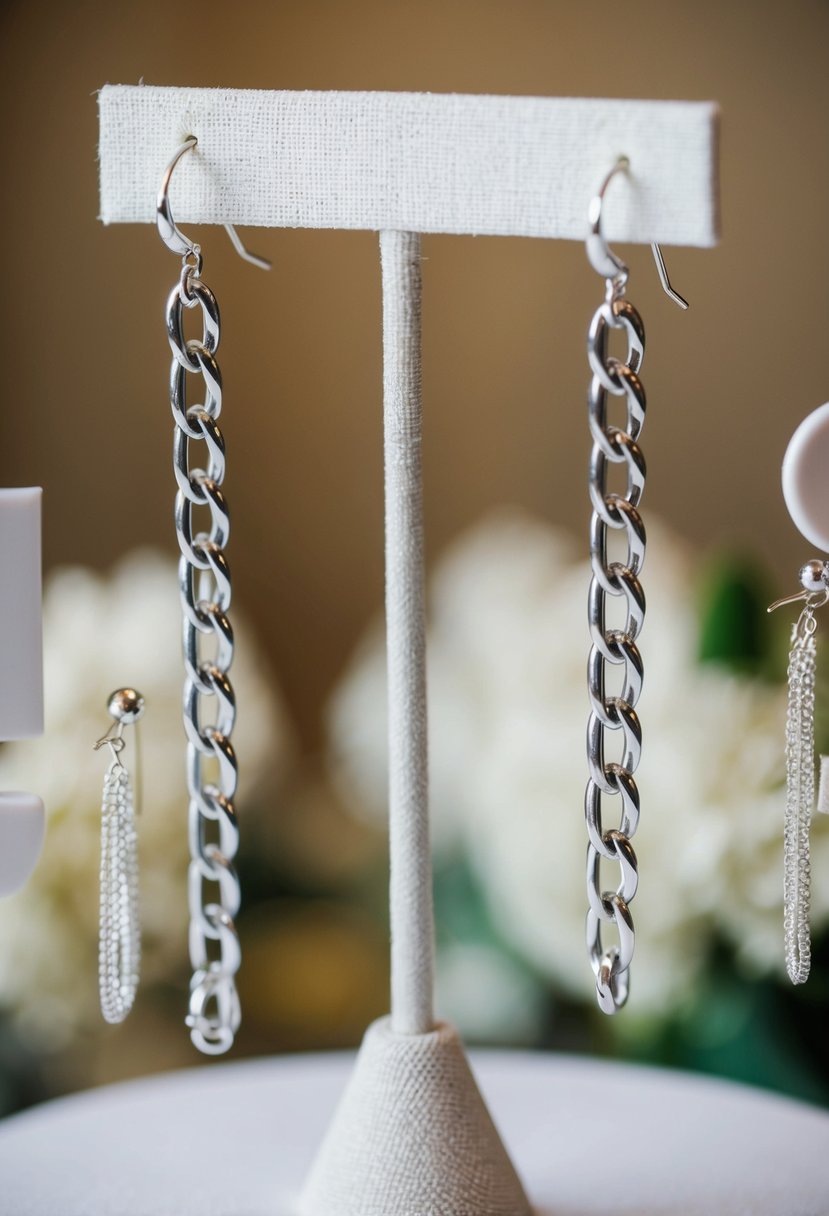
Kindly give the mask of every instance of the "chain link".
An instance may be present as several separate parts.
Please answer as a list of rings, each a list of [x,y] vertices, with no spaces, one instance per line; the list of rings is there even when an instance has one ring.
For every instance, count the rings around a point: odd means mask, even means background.
[[[207,1054],[220,1054],[231,1048],[241,1017],[235,979],[241,956],[234,920],[240,905],[240,886],[233,864],[239,837],[234,801],[239,770],[231,739],[236,711],[234,691],[228,675],[234,652],[233,632],[228,616],[231,600],[231,577],[224,551],[230,532],[229,512],[222,488],[225,471],[225,445],[217,422],[222,406],[222,381],[215,355],[220,339],[220,317],[215,297],[200,277],[202,256],[198,248],[184,257],[182,275],[169,296],[166,313],[167,333],[173,355],[170,382],[170,400],[175,424],[173,458],[176,483],[175,526],[180,551],[179,584],[183,619],[184,688],[183,719],[187,742],[188,833],[190,856],[188,887],[190,921],[189,948],[193,972],[187,1021],[195,1047]],[[201,311],[202,338],[184,338],[184,309]],[[203,401],[188,405],[188,385],[194,378],[203,390]]]
[[[589,490],[592,509],[590,544],[592,575],[588,598],[588,617],[592,644],[588,661],[588,688],[591,710],[587,730],[588,779],[585,798],[585,814],[588,837],[587,862],[587,948],[596,980],[597,1002],[604,1013],[616,1013],[627,1001],[635,936],[630,906],[638,885],[638,864],[631,842],[639,821],[639,794],[634,776],[641,754],[641,726],[635,709],[642,687],[644,668],[637,642],[644,621],[645,599],[640,579],[646,548],[645,530],[638,508],[645,485],[645,463],[638,441],[645,417],[646,398],[639,374],[646,346],[641,316],[625,298],[626,274],[607,280],[607,297],[594,315],[589,329],[587,348],[592,377],[589,393],[589,427],[593,441],[589,469]],[[608,423],[608,395],[625,399],[626,419],[623,429]],[[628,341],[625,361],[608,354],[610,330],[621,331]],[[618,828],[603,827],[603,799],[617,797],[619,805]],[[614,891],[603,889],[601,860],[619,865],[619,881]],[[627,479],[624,493],[612,492],[608,486],[609,465],[621,465]],[[621,561],[610,557],[609,530],[619,533],[627,546]],[[624,619],[618,627],[609,624],[608,597],[619,601]],[[615,732],[619,740],[616,759],[606,759],[607,732]],[[602,924],[615,926],[618,943],[606,947],[602,934]],[[616,692],[607,691],[611,668]]]

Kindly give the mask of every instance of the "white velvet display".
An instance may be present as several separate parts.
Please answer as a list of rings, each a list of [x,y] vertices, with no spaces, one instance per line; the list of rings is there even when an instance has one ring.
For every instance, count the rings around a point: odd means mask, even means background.
[[[458,1035],[451,1026],[441,1025],[429,1034],[396,1034],[386,1018],[369,1027],[345,1092],[306,1185],[300,1205],[303,1216],[529,1216],[529,1205],[472,1075]]]
[[[714,245],[718,233],[717,108],[712,103],[576,98],[446,95],[378,92],[302,92],[108,85],[99,92],[101,213],[102,222],[153,222],[155,200],[163,169],[186,136],[197,135],[200,147],[180,161],[170,195],[178,222],[507,235],[584,239],[587,204],[602,178],[622,153],[631,159],[629,180],[613,184],[604,219],[605,234],[612,240],[703,246]]]
[[[829,1113],[746,1087],[662,1070],[544,1054],[472,1052],[476,1078],[526,1186],[535,1216],[826,1216],[829,1208],[826,1174]],[[98,1090],[44,1105],[0,1124],[0,1211],[5,1216],[295,1216],[299,1189],[330,1114],[354,1070],[351,1054],[270,1059],[210,1066]],[[625,1146],[623,1169],[615,1149],[622,1139]]]

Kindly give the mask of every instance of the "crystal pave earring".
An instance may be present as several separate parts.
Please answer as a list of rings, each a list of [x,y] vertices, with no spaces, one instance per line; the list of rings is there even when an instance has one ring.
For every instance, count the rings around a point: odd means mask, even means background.
[[[820,784],[815,804],[815,733],[816,621],[815,610],[829,602],[829,560],[815,559],[804,564],[799,573],[802,590],[770,605],[769,613],[782,605],[806,601],[792,631],[788,667],[788,700],[786,734],[786,801],[784,825],[784,943],[787,972],[794,984],[804,983],[809,976],[811,957],[810,928],[811,877],[810,872],[810,830],[813,811],[829,813],[829,757],[820,757]],[[783,459],[782,484],[784,499],[793,522],[805,539],[825,553],[829,552],[829,479],[825,476],[829,461],[829,402],[808,415],[795,430]]]
[[[803,591],[777,601],[768,608],[769,613],[784,605],[805,599],[805,605],[792,629],[788,668],[788,690],[785,755],[786,767],[786,801],[784,827],[784,941],[787,972],[793,984],[804,983],[809,976],[811,957],[810,927],[811,878],[810,873],[810,833],[815,791],[815,742],[814,738],[816,651],[815,634],[817,626],[815,609],[829,602],[829,561],[811,560],[798,572]],[[828,758],[822,757],[820,809],[828,811],[825,770]]]
[[[645,601],[640,576],[645,557],[646,535],[639,507],[645,483],[645,462],[638,441],[645,417],[645,393],[639,374],[645,351],[645,331],[640,315],[626,298],[628,268],[609,248],[600,228],[605,193],[615,175],[630,168],[626,158],[621,158],[606,176],[588,211],[589,228],[586,246],[589,263],[606,281],[605,299],[595,313],[589,329],[587,347],[591,377],[588,406],[592,448],[589,467],[589,491],[592,508],[590,547],[592,574],[588,599],[588,619],[592,643],[588,661],[588,690],[591,708],[587,731],[588,780],[585,797],[585,816],[589,841],[587,852],[587,949],[596,981],[597,1004],[604,1013],[615,1014],[626,1002],[629,990],[629,971],[634,949],[634,928],[630,908],[638,883],[638,865],[631,841],[638,824],[640,799],[634,775],[641,756],[642,732],[636,709],[645,671],[637,642],[644,621]],[[618,829],[603,828],[602,802],[607,797],[618,797],[621,810]],[[601,889],[601,859],[619,864],[621,881],[613,892]],[[664,291],[684,309],[688,303],[671,288],[658,244],[651,246]],[[625,421],[622,427],[608,423],[608,394],[625,399]],[[622,464],[628,480],[624,494],[608,488],[608,464]],[[629,347],[624,360],[608,355],[609,330],[622,331]],[[620,599],[626,619],[620,628],[607,623],[607,596]],[[605,759],[606,732],[621,732],[621,750],[615,761]],[[622,533],[625,554],[620,561],[611,557],[608,528]],[[605,689],[609,666],[622,668],[614,695]],[[602,924],[614,925],[619,944],[604,946]]]
[[[190,862],[188,884],[190,921],[189,948],[193,972],[187,1021],[195,1047],[207,1054],[221,1054],[231,1047],[241,1019],[235,979],[240,963],[240,949],[234,921],[240,904],[240,888],[233,861],[239,843],[235,803],[239,769],[231,738],[236,710],[234,691],[228,675],[235,647],[229,616],[232,578],[225,554],[231,520],[222,487],[225,470],[225,443],[217,422],[222,406],[222,379],[215,357],[220,338],[219,310],[214,295],[201,278],[203,261],[200,247],[180,232],[173,219],[168,193],[173,170],[182,156],[197,146],[193,136],[178,149],[164,172],[157,202],[157,228],[164,245],[181,258],[181,273],[167,301],[166,324],[172,355],[170,399],[175,426],[173,460],[176,481],[175,524],[180,551],[179,582],[183,621],[184,679],[183,718],[187,741],[187,773]],[[185,339],[182,310],[197,310],[201,320],[201,337]],[[265,269],[269,263],[248,253],[232,228],[226,225],[238,253]],[[193,383],[202,400],[190,405],[188,385]]]
[[[144,713],[144,699],[135,689],[121,688],[111,694],[106,707],[114,720],[112,726],[95,744],[95,750],[108,745],[112,758],[104,778],[102,802],[99,924],[99,990],[101,1013],[108,1023],[120,1023],[126,1018],[133,1004],[140,973],[140,939],[137,844],[134,816],[134,792],[129,772],[121,759],[126,743],[123,734],[125,725],[136,724]]]

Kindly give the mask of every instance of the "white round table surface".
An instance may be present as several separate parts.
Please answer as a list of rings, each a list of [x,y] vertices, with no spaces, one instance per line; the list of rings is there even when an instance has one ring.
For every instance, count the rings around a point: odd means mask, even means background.
[[[472,1052],[473,1069],[538,1216],[829,1216],[829,1113],[740,1085],[667,1071],[579,1058],[515,1052]],[[47,1103],[0,1122],[0,1213],[4,1216],[291,1216],[301,1184],[351,1068],[352,1056],[338,1054],[272,1058],[199,1068],[104,1088]]]

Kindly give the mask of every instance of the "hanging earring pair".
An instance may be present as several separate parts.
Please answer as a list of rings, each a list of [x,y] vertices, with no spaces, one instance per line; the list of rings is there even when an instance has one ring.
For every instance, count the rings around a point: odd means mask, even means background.
[[[585,796],[585,815],[588,837],[587,860],[587,950],[596,981],[597,1002],[603,1013],[614,1014],[625,1004],[629,991],[629,971],[636,937],[630,906],[638,885],[638,863],[631,841],[639,822],[640,798],[634,775],[641,757],[642,731],[636,708],[643,682],[644,666],[638,642],[645,615],[645,598],[640,578],[646,550],[646,532],[638,507],[645,487],[646,465],[638,440],[645,419],[646,395],[639,375],[645,351],[645,331],[640,315],[626,297],[629,269],[609,248],[600,228],[605,194],[613,177],[630,169],[627,158],[620,158],[605,178],[589,209],[589,229],[586,246],[589,263],[605,280],[605,298],[591,320],[587,344],[591,380],[587,401],[592,448],[589,467],[591,580],[588,597],[588,620],[592,642],[588,660],[588,691],[591,709],[587,730],[588,781]],[[684,310],[689,306],[671,287],[659,245],[651,245],[664,291]],[[602,890],[600,871],[602,858],[620,865],[620,881],[614,892]],[[620,799],[619,827],[604,829],[602,802],[607,796]],[[626,417],[622,427],[608,423],[608,394],[625,399]],[[627,616],[622,628],[608,626],[607,596],[621,599]],[[624,465],[628,483],[623,494],[608,489],[608,464]],[[629,346],[624,361],[609,355],[609,331],[622,331]],[[607,529],[621,531],[627,549],[622,561],[610,558]],[[613,762],[605,757],[606,732],[621,732],[621,755]],[[605,685],[609,667],[621,667],[621,689],[609,696]],[[614,925],[619,944],[603,945],[602,924]]]
[[[792,631],[787,673],[788,689],[785,754],[786,768],[786,798],[784,828],[784,944],[786,967],[792,983],[801,984],[808,978],[811,962],[811,881],[810,830],[814,810],[829,814],[829,757],[820,757],[820,785],[815,803],[815,778],[816,610],[829,602],[829,560],[812,559],[798,571],[802,590],[776,601],[768,609],[769,613],[784,605],[806,601]],[[783,494],[792,520],[803,536],[825,552],[829,552],[829,493],[825,471],[829,466],[829,402],[807,416],[792,436],[783,461]]]
[[[101,815],[100,895],[99,908],[99,996],[102,1015],[108,1023],[121,1023],[132,1008],[139,979],[141,947],[139,913],[138,868],[134,789],[129,772],[122,759],[125,726],[137,724],[144,711],[144,698],[132,687],[113,691],[106,706],[114,720],[110,728],[94,745],[95,750],[108,746],[112,758],[104,778]]]
[[[234,921],[240,904],[240,883],[233,864],[239,837],[234,801],[238,782],[238,764],[231,738],[236,712],[235,694],[228,674],[234,654],[234,637],[228,614],[231,601],[231,576],[225,552],[231,520],[222,486],[225,473],[225,442],[217,423],[222,407],[222,380],[216,357],[221,332],[218,302],[202,278],[202,250],[176,227],[168,197],[171,178],[179,159],[198,145],[194,136],[181,145],[166,168],[157,201],[157,230],[164,245],[181,258],[181,271],[166,304],[166,329],[172,353],[170,400],[174,422],[173,464],[176,482],[175,527],[180,551],[179,584],[183,623],[184,680],[183,719],[187,742],[186,773],[188,796],[190,955],[193,971],[187,1022],[194,1045],[205,1054],[220,1054],[231,1048],[241,1017],[235,977],[242,959]],[[197,310],[201,320],[201,337],[184,338],[184,310]],[[246,260],[267,270],[271,263],[247,252],[231,225],[225,226],[236,249]],[[202,400],[191,404],[187,388],[195,383]],[[195,519],[201,514],[205,527],[199,528]]]

